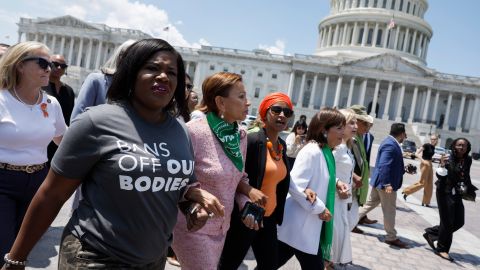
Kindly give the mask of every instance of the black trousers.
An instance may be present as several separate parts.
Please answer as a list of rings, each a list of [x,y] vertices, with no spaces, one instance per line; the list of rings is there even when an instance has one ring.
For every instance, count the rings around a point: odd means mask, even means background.
[[[263,222],[263,227],[257,232],[246,227],[240,219],[239,216],[234,214],[232,217],[231,225],[226,237],[224,248],[222,252],[218,269],[223,270],[237,270],[243,261],[251,245],[257,262],[257,270],[273,270],[278,269],[278,249],[277,230],[275,218],[271,217],[264,217]]]
[[[23,172],[0,169],[0,256],[4,256],[5,253],[9,252],[18,233],[24,217],[31,201],[34,196],[47,175],[48,168],[45,168],[37,172],[30,174]],[[0,262],[0,267],[4,263],[2,259]]]
[[[440,218],[440,225],[429,228],[425,230],[430,236],[433,241],[438,240],[436,250],[439,252],[449,252],[452,242],[454,232],[464,226],[464,218],[465,212],[462,198],[459,194],[454,195],[450,192],[446,193],[444,187],[437,187],[436,192],[438,206]]]
[[[309,270],[324,269],[323,258],[321,248],[319,245],[319,250],[317,255],[308,254],[296,249],[281,241],[280,240],[278,245],[279,249],[279,262],[278,267],[282,266],[295,255],[299,262],[302,270]]]

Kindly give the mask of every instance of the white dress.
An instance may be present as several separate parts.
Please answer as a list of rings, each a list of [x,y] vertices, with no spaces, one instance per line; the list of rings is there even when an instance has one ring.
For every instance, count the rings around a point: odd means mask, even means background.
[[[352,197],[345,199],[340,199],[337,192],[335,192],[334,224],[334,228],[331,255],[331,261],[335,263],[340,263],[344,264],[352,262],[352,252],[350,236],[350,227],[348,213],[348,203],[352,203]],[[336,147],[333,153],[335,159],[336,169],[336,178],[349,186],[351,193],[352,183],[352,176],[354,168],[354,159],[353,155],[346,145],[347,144],[341,144]]]

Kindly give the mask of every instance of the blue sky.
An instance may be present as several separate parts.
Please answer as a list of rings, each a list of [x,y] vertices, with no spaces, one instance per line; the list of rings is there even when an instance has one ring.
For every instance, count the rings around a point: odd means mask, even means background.
[[[13,43],[17,41],[17,23],[20,16],[29,17],[51,17],[69,14],[90,22],[106,23],[110,26],[136,28],[155,36],[167,39],[176,45],[197,47],[201,44],[248,50],[263,48],[273,52],[285,54],[310,54],[314,52],[318,36],[317,27],[322,18],[329,14],[329,0],[278,1],[266,0],[221,1],[217,0],[200,1],[196,0],[169,0],[145,1],[111,0],[78,0],[74,1],[52,0],[17,0],[15,1],[2,1],[0,9],[0,42]],[[464,0],[460,1],[442,0],[429,0],[429,8],[425,18],[433,28],[434,34],[429,48],[427,61],[429,67],[441,72],[480,77],[480,17],[478,13],[480,6],[480,0]],[[169,31],[161,30],[169,25]]]

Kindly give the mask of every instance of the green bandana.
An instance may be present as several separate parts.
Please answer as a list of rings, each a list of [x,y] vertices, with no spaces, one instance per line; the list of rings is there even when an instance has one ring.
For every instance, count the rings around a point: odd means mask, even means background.
[[[218,117],[214,112],[208,112],[207,115],[207,121],[212,131],[219,140],[225,153],[234,164],[235,166],[240,172],[243,171],[243,160],[242,155],[240,149],[240,133],[238,130],[238,124],[235,122],[232,124],[226,122],[222,119]]]
[[[356,135],[355,139],[360,149],[361,155],[363,161],[363,165],[361,169],[362,173],[361,175],[362,183],[362,187],[360,187],[357,191],[358,200],[360,205],[366,204],[365,203],[367,198],[368,192],[368,185],[369,187],[368,181],[370,173],[369,170],[369,164],[366,155],[366,151],[364,146],[363,141],[360,136]]]
[[[331,150],[327,145],[321,148],[326,161],[329,173],[329,181],[326,200],[326,208],[331,212],[332,218],[327,222],[324,221],[321,232],[320,243],[322,251],[323,257],[326,261],[330,259],[330,254],[332,245],[333,233],[334,227],[333,229],[334,206],[335,202],[336,180],[336,171],[335,160]]]

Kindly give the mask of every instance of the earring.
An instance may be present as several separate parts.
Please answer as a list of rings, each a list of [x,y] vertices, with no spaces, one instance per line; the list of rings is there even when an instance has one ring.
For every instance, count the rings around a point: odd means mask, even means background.
[[[220,116],[222,120],[223,118],[224,120],[224,116],[223,111]]]
[[[132,91],[133,93],[132,89],[129,89],[128,96],[131,97],[132,95]]]

